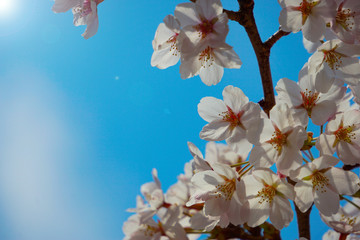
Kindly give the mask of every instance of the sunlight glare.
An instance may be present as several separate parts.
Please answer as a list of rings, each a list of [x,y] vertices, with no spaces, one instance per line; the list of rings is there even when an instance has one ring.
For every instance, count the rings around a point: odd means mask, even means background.
[[[5,18],[9,17],[13,15],[15,11],[15,1],[13,0],[0,0],[0,18]]]

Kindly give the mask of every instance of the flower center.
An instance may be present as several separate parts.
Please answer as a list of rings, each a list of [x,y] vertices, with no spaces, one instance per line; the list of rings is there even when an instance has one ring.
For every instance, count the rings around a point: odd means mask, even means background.
[[[213,53],[213,49],[211,47],[207,47],[206,49],[201,52],[199,57],[199,61],[201,61],[201,65],[203,68],[210,67],[213,63],[215,59],[214,58]]]
[[[356,222],[357,218],[358,217],[354,217],[346,216],[343,214],[342,213],[340,220],[340,221],[345,223],[353,227]]]
[[[226,181],[222,184],[218,184],[216,187],[217,191],[214,193],[218,195],[216,196],[214,197],[216,198],[222,197],[226,200],[231,200],[232,197],[234,192],[236,189],[236,180],[234,179],[229,179],[224,176],[221,177]]]
[[[354,17],[356,13],[357,12],[353,12],[349,9],[342,9],[344,2],[342,2],[339,7],[337,12],[336,19],[336,23],[343,27],[346,31],[350,31],[353,29],[354,25]]]
[[[92,12],[91,5],[91,0],[84,0],[83,4],[81,5],[83,6],[79,5],[77,6],[73,9],[75,13],[78,13],[82,16],[80,17],[84,17],[86,16]]]
[[[346,55],[344,55],[335,51],[338,46],[336,45],[335,47],[330,50],[321,50],[324,54],[323,62],[326,62],[331,69],[334,70],[338,70],[338,69],[342,64],[342,60],[340,59]]]
[[[312,8],[318,4],[320,2],[318,1],[312,1],[308,2],[307,0],[303,0],[298,7],[294,7],[293,9],[301,12],[302,14],[302,25],[304,25],[308,17],[312,12]]]
[[[325,187],[329,185],[329,180],[322,172],[318,171],[316,171],[312,176],[311,178],[313,187],[313,189],[318,190],[316,191],[326,192],[326,188]]]
[[[143,228],[143,230],[142,230],[145,236],[150,237],[154,236],[153,235],[159,231],[156,227],[148,225],[149,224],[142,224]]]
[[[275,127],[275,130],[273,134],[272,135],[273,137],[269,140],[267,142],[268,144],[269,142],[278,153],[278,155],[280,155],[282,151],[283,146],[287,144],[287,139],[288,135],[293,131],[291,130],[287,131],[289,132],[284,133],[283,134],[277,126],[273,126]]]
[[[170,51],[170,52],[172,51],[173,52],[172,55],[177,56],[179,52],[177,45],[177,38],[179,34],[178,33],[174,33],[176,34],[174,35],[167,40],[166,42],[169,44],[171,44]]]
[[[341,122],[338,129],[334,132],[335,138],[335,142],[334,140],[333,147],[334,147],[339,143],[337,142],[343,141],[351,144],[353,139],[356,139],[356,136],[354,132],[353,134],[354,125],[348,126],[343,127],[343,122]]]
[[[207,37],[210,34],[214,32],[214,25],[217,20],[215,17],[214,19],[210,20],[210,21],[206,19],[202,19],[202,22],[194,27],[199,33],[199,37],[201,37],[203,39]]]
[[[219,115],[223,117],[223,121],[229,122],[232,129],[238,126],[244,129],[246,129],[245,128],[241,122],[241,118],[244,112],[242,111],[238,112],[240,113],[235,114],[233,110],[228,106],[227,107],[228,111],[223,112],[220,114]]]
[[[273,199],[276,194],[276,190],[275,187],[269,185],[265,185],[260,191],[258,191],[257,197],[260,197],[259,203],[262,204],[264,202],[266,202],[271,203]]]
[[[306,109],[307,112],[309,117],[311,118],[312,109],[316,104],[319,98],[319,93],[315,92],[313,92],[310,90],[306,89],[305,92],[301,92],[301,94],[303,102],[301,105],[302,108]]]

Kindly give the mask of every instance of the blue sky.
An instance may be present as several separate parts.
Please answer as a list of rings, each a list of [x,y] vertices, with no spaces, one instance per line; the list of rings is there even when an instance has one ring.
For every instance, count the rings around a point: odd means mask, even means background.
[[[80,37],[85,28],[72,26],[72,13],[54,14],[51,10],[52,0],[14,0],[14,11],[6,17],[0,15],[0,230],[0,238],[6,240],[73,240],[108,240],[123,239],[122,224],[130,215],[124,210],[135,206],[135,199],[142,184],[151,181],[151,169],[157,167],[164,189],[176,182],[176,176],[183,172],[183,165],[191,159],[187,146],[187,141],[194,142],[203,152],[206,142],[199,138],[199,132],[206,123],[198,116],[197,105],[202,97],[209,96],[221,97],[223,88],[228,85],[239,86],[252,101],[257,102],[262,98],[262,89],[255,56],[243,28],[236,23],[230,21],[230,32],[226,41],[233,46],[243,62],[241,70],[226,70],[221,83],[212,87],[205,86],[198,77],[185,80],[180,79],[178,66],[163,70],[152,68],[150,62],[152,51],[151,42],[158,25],[166,15],[174,13],[175,5],[183,1],[155,0],[124,1],[120,0],[105,0],[99,7],[100,26],[97,35],[87,41]],[[272,50],[271,61],[274,82],[285,76],[296,81],[299,71],[309,56],[303,48],[301,34],[292,34],[278,41]],[[276,1],[256,0],[255,15],[261,35],[264,40],[277,30],[280,7]],[[312,230],[314,239],[319,239],[326,230],[326,226],[315,219]],[[295,223],[284,231],[284,239],[296,239]],[[237,10],[236,0],[223,2],[225,8]]]

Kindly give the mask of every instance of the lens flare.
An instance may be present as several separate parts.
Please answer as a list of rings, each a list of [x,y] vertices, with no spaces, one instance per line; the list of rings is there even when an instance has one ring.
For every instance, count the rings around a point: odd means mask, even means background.
[[[0,19],[3,18],[7,18],[11,16],[12,16],[15,10],[15,1],[13,0],[0,0]]]

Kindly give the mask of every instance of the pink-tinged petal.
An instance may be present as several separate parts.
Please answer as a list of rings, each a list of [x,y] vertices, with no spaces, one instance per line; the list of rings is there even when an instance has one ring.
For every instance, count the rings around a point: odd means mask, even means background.
[[[340,53],[349,57],[359,57],[360,55],[360,46],[356,44],[348,44],[341,42],[343,41],[335,40],[337,41],[335,43],[339,46],[336,50],[336,52]]]
[[[199,17],[195,8],[195,4],[190,2],[186,3],[182,3],[177,5],[174,12],[175,17],[179,20],[181,27],[184,27],[190,25],[196,25],[200,23],[201,21],[199,18]]]
[[[206,170],[208,171],[205,171],[197,173],[192,177],[191,181],[194,186],[199,189],[203,191],[211,191],[215,190],[217,185],[223,183],[224,181],[224,179],[215,172],[211,170]]]
[[[269,202],[260,200],[262,199],[257,197],[249,200],[249,205],[250,213],[249,218],[247,223],[250,227],[254,227],[258,226],[264,222],[265,222],[268,217],[269,217],[270,211],[270,207]]]
[[[316,51],[319,46],[321,46],[322,43],[320,41],[314,42],[307,40],[304,36],[303,38],[303,42],[304,48],[309,52],[307,53],[312,53]]]
[[[318,209],[321,213],[327,216],[334,214],[338,211],[340,205],[339,202],[339,195],[328,188],[324,187],[325,188],[319,188],[319,190],[315,189],[314,194],[314,203]]]
[[[208,36],[211,37],[211,41],[209,42],[210,46],[214,47],[215,46],[222,46],[225,41],[227,35],[229,31],[228,22],[228,18],[226,13],[223,13],[217,16],[217,21],[213,24],[214,34]]]
[[[223,176],[229,179],[234,179],[236,178],[236,174],[234,169],[227,165],[219,163],[213,163],[212,166],[213,170],[219,175]]]
[[[241,118],[241,121],[245,128],[247,129],[254,125],[258,125],[256,124],[260,121],[260,117],[261,109],[259,105],[259,104],[253,102],[249,102],[243,106],[242,111],[244,112]]]
[[[224,199],[224,198],[219,197],[221,198],[212,198],[207,200],[204,205],[204,214],[207,216],[221,216],[229,207],[229,201]]]
[[[271,139],[274,132],[275,131],[272,123],[271,120],[265,118],[261,118],[261,119],[256,121],[256,124],[250,125],[248,129],[247,136],[248,140],[255,145],[259,145]]]
[[[360,111],[355,109],[354,110],[348,111],[347,110],[344,114],[344,125],[354,125],[352,124],[359,125],[360,123]]]
[[[178,20],[172,15],[167,15],[163,20],[164,23],[169,30],[175,33],[179,33],[180,31],[180,24]]]
[[[194,160],[192,164],[192,166],[195,172],[199,172],[208,170],[212,170],[208,163],[202,158],[201,158],[198,156],[194,156]]]
[[[229,123],[222,120],[217,120],[219,121],[215,121],[208,123],[210,124],[205,125],[200,133],[200,138],[209,141],[220,141],[224,140],[230,136],[231,136],[231,132],[230,125]]]
[[[335,18],[336,14],[337,3],[333,0],[322,0],[318,2],[318,3],[312,10],[313,14],[316,15],[320,15],[325,18],[331,18],[329,19]]]
[[[304,37],[310,41],[314,42],[318,41],[322,38],[325,31],[325,22],[323,18],[321,16],[313,14],[310,14],[307,19],[302,29],[303,35]]]
[[[283,31],[290,32],[299,32],[302,26],[302,14],[300,11],[296,11],[292,10],[292,7],[286,7],[288,8],[283,8],[280,13],[279,19],[280,27]]]
[[[177,64],[180,59],[180,54],[174,54],[174,50],[171,45],[169,45],[165,48],[163,48],[160,50],[154,51],[152,55],[151,62],[151,66],[156,67],[157,67],[160,69],[165,69],[171,66],[173,66]]]
[[[323,101],[317,104],[312,108],[311,117],[313,123],[318,126],[323,125],[328,121],[330,117],[334,115],[337,109],[336,105],[334,101]]]
[[[163,23],[160,23],[155,33],[153,44],[153,46],[154,50],[158,50],[158,48],[165,44],[167,48],[168,45],[171,46],[171,44],[166,44],[169,39],[176,34]],[[171,16],[170,14],[169,16]]]
[[[254,146],[250,154],[249,160],[250,164],[255,166],[255,168],[260,168],[258,167],[264,168],[268,168],[272,166],[275,162],[275,160],[277,156],[277,152],[273,147],[272,145],[267,143],[268,144],[263,144],[260,146]]]
[[[292,113],[290,110],[289,106],[285,103],[277,103],[270,111],[270,118],[273,123],[281,130],[282,130],[288,127],[293,124],[289,124],[293,118]],[[296,126],[291,126],[294,127]]]
[[[280,184],[279,184],[276,189],[276,191],[282,194],[283,195],[288,199],[294,200],[293,199],[295,198],[295,194],[294,187],[291,185],[285,182],[284,182]]]
[[[286,147],[285,146],[282,152],[282,157],[277,160],[276,164],[278,171],[287,176],[289,176],[291,171],[293,171],[297,169],[301,166],[303,161],[302,159],[302,155],[299,150],[300,149],[290,149]]]
[[[247,205],[243,206],[237,198],[237,194],[234,194],[233,198],[230,203],[229,210],[228,208],[227,214],[231,223],[235,225],[237,225],[242,224],[246,222],[249,216],[249,207],[248,209]]]
[[[296,107],[301,105],[302,101],[301,94],[300,95],[301,90],[297,83],[289,79],[285,78],[279,80],[275,88],[281,101],[285,101],[288,103],[290,107]]]
[[[274,175],[276,180],[280,179],[278,177],[278,176],[269,169],[263,168],[265,169],[262,169],[254,170],[252,173],[253,176],[258,182],[265,183],[268,185],[273,185],[274,181]]]
[[[291,6],[299,6],[302,1],[303,0],[278,0],[278,2],[281,6],[283,8]]]
[[[200,103],[198,105],[198,112],[199,114],[205,121],[210,122],[218,120],[223,118],[220,115],[220,114],[227,111],[226,105],[225,104],[222,100],[212,97],[206,97],[201,99]]]
[[[232,109],[235,114],[239,113],[241,109],[242,106],[249,102],[249,100],[243,92],[242,90],[236,87],[230,85],[226,87],[225,87],[222,94],[223,95],[224,103]]]
[[[196,3],[201,9],[202,11],[203,16],[208,20],[211,20],[222,13],[223,12],[223,8],[220,0],[197,0]]]
[[[201,62],[197,60],[197,56],[192,56],[192,57],[184,59],[181,60],[180,71],[181,77],[182,79],[186,79],[194,76],[198,74],[201,67]]]
[[[332,71],[327,64],[322,64],[320,67],[318,72],[312,77],[315,77],[315,88],[318,92],[325,93],[329,91],[333,84],[335,79],[335,75],[332,72]],[[331,74],[329,74],[329,71],[331,71]]]
[[[342,141],[340,141],[336,147],[336,150],[339,157],[344,163],[352,165],[359,164],[360,162],[360,146],[355,144],[350,144],[346,142]]]
[[[246,159],[248,154],[251,150],[253,145],[246,139],[246,132],[243,131],[240,127],[236,127],[232,132],[232,135],[227,139],[226,140],[227,143],[233,150],[241,155],[245,156],[247,156],[242,159]]]
[[[202,67],[200,70],[199,75],[203,83],[209,86],[215,85],[221,81],[224,71],[223,67],[220,66],[216,64],[211,64],[213,65]]]
[[[193,157],[197,156],[201,158],[204,158],[203,155],[199,149],[196,145],[190,142],[187,142],[188,147],[190,152]]]
[[[182,55],[183,59],[190,59],[195,56],[197,61],[199,57],[197,54],[204,50],[205,47],[208,47],[201,44],[200,44],[202,40],[201,36],[197,30],[192,26],[191,25],[183,28],[181,32],[179,34],[177,38],[178,44],[179,49]]]
[[[240,180],[239,186],[236,190],[239,195],[239,199],[253,198],[257,196],[258,195],[258,191],[263,188],[263,184],[255,179],[254,176],[250,175],[247,175]]]
[[[301,212],[305,212],[311,207],[313,202],[314,202],[313,187],[311,182],[309,181],[301,181],[297,183],[296,184],[294,188],[296,194],[295,198],[295,202],[297,206],[300,210]]]
[[[336,138],[335,139],[335,135],[331,135],[321,134],[318,139],[315,145],[318,150],[319,150],[321,155],[333,155],[335,152],[335,148],[333,148],[333,145]]]
[[[66,12],[72,8],[76,6],[81,4],[84,0],[56,0],[53,6],[52,7],[52,11],[56,13],[65,12]]]
[[[302,166],[296,170],[291,172],[290,177],[293,180],[297,182],[299,182],[303,181],[302,179],[311,175],[312,175],[314,169],[316,169],[313,163],[312,162],[307,164],[306,164]]]
[[[219,48],[221,49],[216,49],[214,50],[215,62],[219,65],[225,68],[236,69],[241,68],[239,67],[243,64],[242,63],[239,57],[236,53],[232,48],[227,49],[225,48]]]
[[[85,39],[88,39],[96,34],[98,30],[99,23],[98,16],[96,11],[93,11],[90,15],[92,16],[88,16],[87,25],[87,27],[85,31],[82,35]],[[92,4],[97,4],[93,2]]]
[[[341,66],[336,72],[336,76],[341,79],[342,79],[347,83],[351,85],[355,85],[359,83],[360,72],[360,68],[359,59],[356,57],[352,58],[348,57],[345,57],[340,60],[342,61]]]
[[[270,220],[275,227],[276,228],[280,230],[284,227],[287,227],[292,220],[293,218],[293,211],[291,207],[290,203],[288,200],[284,198],[279,196],[275,196],[272,202],[272,206],[270,212]]]
[[[339,194],[352,195],[359,190],[360,186],[360,181],[358,177],[355,173],[341,169],[337,168],[331,168],[331,169],[325,172],[324,175],[329,179],[329,183]]]
[[[317,158],[312,162],[318,170],[325,169],[330,167],[334,167],[339,161],[340,160],[332,156],[326,155],[325,155],[318,158]]]

